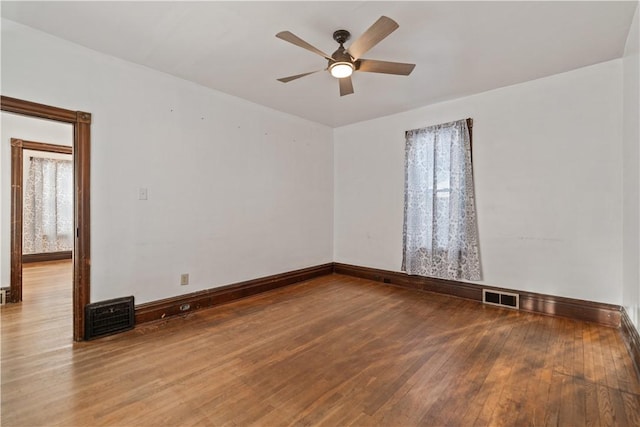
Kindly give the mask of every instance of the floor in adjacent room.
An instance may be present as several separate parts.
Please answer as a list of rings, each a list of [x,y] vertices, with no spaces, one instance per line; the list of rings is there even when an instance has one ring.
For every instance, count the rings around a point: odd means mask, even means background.
[[[186,425],[317,425],[462,426],[483,425],[640,426],[640,384],[618,330],[587,323],[496,308],[461,299],[401,289],[379,283],[338,275],[326,276],[211,309],[140,326],[135,330],[90,342],[72,343],[70,261],[26,265],[24,271],[24,303],[2,307],[2,426]]]

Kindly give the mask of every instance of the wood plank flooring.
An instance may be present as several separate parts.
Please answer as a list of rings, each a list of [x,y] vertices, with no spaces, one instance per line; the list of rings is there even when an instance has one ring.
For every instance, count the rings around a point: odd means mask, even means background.
[[[597,325],[490,307],[475,302],[432,294],[415,292],[341,275],[326,276],[215,308],[139,327],[132,331],[90,342],[73,343],[71,337],[71,275],[70,262],[25,267],[25,303],[2,308],[2,426],[95,426],[286,425],[489,426],[640,426],[640,385],[618,331]]]

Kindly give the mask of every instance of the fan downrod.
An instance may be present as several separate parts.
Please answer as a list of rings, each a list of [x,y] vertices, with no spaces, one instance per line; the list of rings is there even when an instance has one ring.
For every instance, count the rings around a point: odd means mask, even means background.
[[[333,39],[338,43],[342,45],[344,43],[348,40],[350,39],[350,32],[346,30],[338,30],[333,33]]]

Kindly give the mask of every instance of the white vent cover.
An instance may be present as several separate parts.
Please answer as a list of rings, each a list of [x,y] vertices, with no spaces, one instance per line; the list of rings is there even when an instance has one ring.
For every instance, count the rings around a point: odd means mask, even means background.
[[[487,289],[483,289],[483,303],[497,306],[510,308],[515,309],[519,309],[519,296],[518,294],[500,291],[491,290]]]

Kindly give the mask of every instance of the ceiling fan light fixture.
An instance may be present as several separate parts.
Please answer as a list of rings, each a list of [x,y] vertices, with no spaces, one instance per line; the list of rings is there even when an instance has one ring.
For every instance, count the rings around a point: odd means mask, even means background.
[[[333,77],[338,78],[345,78],[351,76],[354,70],[353,64],[348,62],[334,62],[330,67],[330,72]]]
[[[277,79],[283,84],[320,71],[327,71],[339,81],[340,97],[354,93],[351,75],[356,71],[362,72],[379,73],[408,76],[413,70],[416,64],[403,63],[366,59],[361,57],[400,26],[394,21],[386,16],[382,16],[372,25],[355,41],[350,45],[349,49],[344,49],[344,43],[351,38],[349,31],[342,29],[333,32],[333,38],[339,45],[336,51],[330,56],[300,38],[289,31],[282,31],[276,34],[276,37],[294,45],[305,49],[325,58],[328,62],[326,67],[321,70],[299,74]]]

